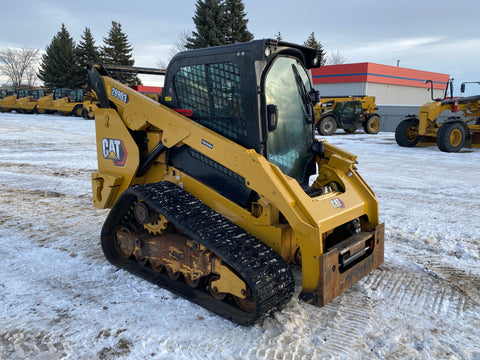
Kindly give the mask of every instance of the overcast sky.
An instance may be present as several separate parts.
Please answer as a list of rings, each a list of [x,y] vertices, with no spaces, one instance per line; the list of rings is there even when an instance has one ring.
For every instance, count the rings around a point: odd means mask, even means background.
[[[345,57],[348,63],[369,62],[396,66],[398,59],[402,67],[450,74],[455,80],[455,95],[460,95],[460,83],[464,81],[480,81],[479,63],[480,59],[480,2],[476,0],[399,0],[327,1],[301,0],[244,0],[249,30],[257,39],[273,37],[280,31],[285,41],[303,43],[312,31],[328,53],[337,51]],[[64,22],[71,36],[78,43],[85,27],[90,27],[97,45],[102,45],[104,37],[108,35],[112,20],[119,22],[134,47],[133,53],[137,66],[154,67],[161,60],[168,61],[170,51],[182,32],[195,30],[193,18],[196,8],[194,0],[156,1],[145,0],[135,1],[35,1],[26,0],[21,2],[3,1],[0,7],[0,47],[21,47],[36,48],[43,51]],[[480,85],[467,85],[468,95],[480,93]]]

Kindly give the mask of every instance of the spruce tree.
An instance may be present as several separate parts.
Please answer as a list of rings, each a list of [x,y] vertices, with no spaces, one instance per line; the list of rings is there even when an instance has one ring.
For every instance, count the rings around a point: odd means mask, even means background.
[[[69,34],[64,24],[62,24],[61,29],[54,37],[49,45],[47,46],[45,54],[42,56],[42,60],[40,65],[38,77],[42,80],[47,88],[62,87],[75,87],[74,79],[75,67],[75,59],[74,55],[75,43]]]
[[[240,42],[247,42],[253,40],[253,35],[248,31],[247,26],[248,20],[246,19],[245,8],[242,0],[225,0],[224,5],[224,19],[225,23],[226,31],[225,37],[228,44],[232,44]]]
[[[103,39],[105,45],[101,47],[101,57],[103,62],[107,64],[122,65],[133,66],[135,62],[132,56],[133,47],[131,43],[129,43],[127,35],[123,32],[119,23],[112,21],[112,27],[109,32],[108,37]],[[142,84],[140,80],[135,74],[130,74],[114,73],[115,78],[120,81],[129,85],[129,86]]]
[[[195,16],[192,18],[197,30],[192,32],[192,36],[187,38],[187,42],[185,46],[188,49],[204,48],[206,47],[222,45],[226,44],[226,40],[225,36],[226,30],[224,18],[224,7],[219,0],[197,0]]]
[[[320,54],[321,58],[321,65],[325,65],[325,64],[327,60],[326,53],[323,49],[323,47],[320,42],[319,43],[315,37],[315,35],[313,31],[309,36],[307,40],[302,45],[307,46],[318,50]]]
[[[89,28],[86,27],[81,37],[81,40],[75,50],[76,63],[77,69],[76,69],[78,81],[83,85],[89,85],[89,77],[86,68],[87,64],[92,63],[96,63],[100,61],[100,57],[99,52],[92,34]]]

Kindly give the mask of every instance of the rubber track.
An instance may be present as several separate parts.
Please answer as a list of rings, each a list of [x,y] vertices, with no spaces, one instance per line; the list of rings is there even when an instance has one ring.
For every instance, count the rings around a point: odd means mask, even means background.
[[[294,279],[290,267],[279,254],[259,240],[236,225],[173,183],[159,182],[128,189],[121,195],[110,212],[103,226],[101,236],[102,248],[108,260],[115,265],[171,291],[229,320],[241,325],[253,325],[272,313],[282,308],[291,298],[294,292]],[[121,258],[114,243],[116,226],[131,222],[130,205],[138,199],[141,199],[192,238],[200,242],[237,272],[252,290],[252,294],[256,301],[255,311],[250,313],[240,309],[231,302],[215,300],[205,288],[191,288],[182,281],[171,280],[165,273],[156,273],[148,267],[142,266],[133,260]]]

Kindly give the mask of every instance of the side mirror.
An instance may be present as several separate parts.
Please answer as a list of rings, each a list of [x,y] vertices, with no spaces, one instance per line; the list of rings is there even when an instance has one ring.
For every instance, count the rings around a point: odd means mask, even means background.
[[[278,106],[273,104],[269,104],[268,106],[267,104],[267,116],[268,128],[268,132],[273,131],[277,128],[278,120]]]
[[[461,93],[464,93],[465,91],[465,83],[462,83],[461,86]]]
[[[321,99],[320,98],[320,91],[318,90],[312,90],[312,99],[314,103],[315,104],[319,103]]]

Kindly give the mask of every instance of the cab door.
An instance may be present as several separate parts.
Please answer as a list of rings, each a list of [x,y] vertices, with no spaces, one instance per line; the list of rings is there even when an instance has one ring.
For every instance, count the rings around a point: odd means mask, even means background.
[[[347,102],[346,101],[343,111],[341,122],[344,129],[355,129],[360,128],[362,124],[363,110],[362,105],[360,101],[351,101]]]

